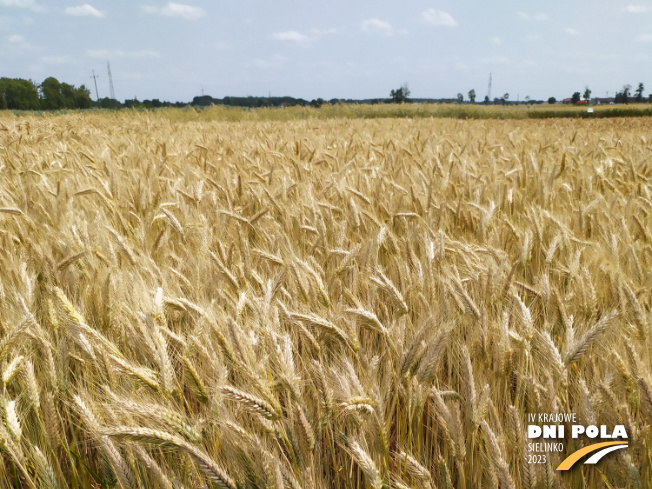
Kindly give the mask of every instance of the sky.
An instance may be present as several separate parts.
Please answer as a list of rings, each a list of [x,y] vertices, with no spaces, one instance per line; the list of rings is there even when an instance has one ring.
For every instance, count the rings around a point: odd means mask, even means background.
[[[383,98],[406,82],[414,98],[453,98],[474,88],[478,99],[483,100],[492,74],[492,98],[508,93],[510,100],[561,98],[589,87],[595,96],[612,96],[626,84],[644,83],[652,92],[652,0],[550,0],[546,2],[458,0],[186,0],[177,2],[122,0],[51,0],[0,0],[0,77],[25,78],[39,83],[49,76],[76,86],[84,84],[95,99],[94,69],[100,98],[110,95],[107,65],[110,61],[115,97],[120,100],[136,98],[187,102],[197,95],[226,96],[291,96],[305,98]]]

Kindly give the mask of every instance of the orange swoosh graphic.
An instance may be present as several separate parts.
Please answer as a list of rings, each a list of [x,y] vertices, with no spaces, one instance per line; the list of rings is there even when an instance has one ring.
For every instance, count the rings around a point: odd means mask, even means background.
[[[627,445],[627,443],[621,441],[619,442],[604,442],[590,445],[583,448],[575,452],[569,456],[558,466],[556,470],[567,470],[571,468],[579,459],[588,454],[595,451],[605,447],[616,445]]]

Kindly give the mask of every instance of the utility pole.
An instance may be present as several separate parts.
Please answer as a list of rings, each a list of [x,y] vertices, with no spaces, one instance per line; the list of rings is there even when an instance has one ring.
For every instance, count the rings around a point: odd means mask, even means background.
[[[111,71],[110,66],[110,64],[107,60],[107,66],[109,82],[110,91],[110,95],[111,99],[115,99],[114,87],[113,86]]]
[[[99,97],[97,85],[97,81],[98,75],[95,75],[94,70],[92,70],[92,74],[91,78],[93,78],[96,92],[96,99],[99,103]]]
[[[488,92],[487,96],[490,103],[491,101],[492,81],[492,73],[490,73],[488,85]]]

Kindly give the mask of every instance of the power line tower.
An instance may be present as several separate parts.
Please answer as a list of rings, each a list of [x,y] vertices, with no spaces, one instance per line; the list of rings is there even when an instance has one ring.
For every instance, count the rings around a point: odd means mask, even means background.
[[[91,78],[93,78],[95,87],[96,95],[96,99],[99,103],[99,97],[97,85],[97,81],[96,81],[99,76],[94,73],[94,70],[92,70],[92,74]]]
[[[110,67],[110,63],[107,61],[108,78],[109,80],[110,95],[111,99],[115,99],[114,87],[113,86],[111,71]]]
[[[492,81],[492,73],[490,73],[488,85],[488,92],[487,96],[489,101],[491,102]]]

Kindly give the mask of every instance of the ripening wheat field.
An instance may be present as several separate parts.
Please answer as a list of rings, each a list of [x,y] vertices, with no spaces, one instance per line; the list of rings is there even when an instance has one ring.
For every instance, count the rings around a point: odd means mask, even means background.
[[[652,477],[652,217],[652,137],[650,119],[506,121],[401,120],[201,121],[177,122],[159,112],[0,117],[0,487],[42,488],[481,488],[647,488]],[[578,465],[565,473],[554,470],[565,457],[593,439],[564,440],[563,453],[548,453],[545,463],[530,463],[527,413],[576,413],[578,424],[625,426],[630,444],[594,465]]]

